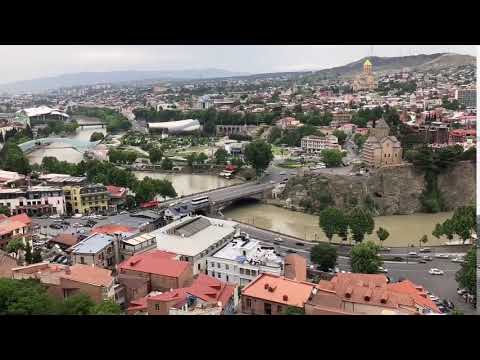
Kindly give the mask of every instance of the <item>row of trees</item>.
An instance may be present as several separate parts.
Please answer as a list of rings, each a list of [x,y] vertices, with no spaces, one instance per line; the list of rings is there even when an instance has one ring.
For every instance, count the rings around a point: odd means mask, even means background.
[[[349,232],[351,233],[352,239],[356,242],[362,242],[366,234],[370,234],[373,232],[375,225],[372,214],[367,210],[360,207],[356,207],[346,213],[337,208],[330,207],[321,211],[319,218],[319,223],[320,227],[324,232],[327,238],[331,241],[334,235],[338,235],[343,241],[347,241]],[[382,239],[384,234],[382,233]]]
[[[110,300],[106,300],[96,305],[87,295],[81,293],[71,296],[64,300],[60,301],[48,294],[47,289],[39,282],[35,280],[18,280],[3,278],[0,281],[0,315],[114,315],[123,314],[119,305]]]
[[[97,118],[101,120],[107,124],[107,132],[125,131],[131,129],[131,122],[119,112],[115,110],[106,108],[94,108],[78,107],[70,114],[76,115],[80,115]]]
[[[74,134],[79,126],[76,121],[71,121],[70,123],[66,123],[62,120],[49,120],[46,127],[42,128],[39,128],[38,132],[39,136],[43,137],[47,137],[52,134],[57,134],[55,135],[64,134]]]
[[[115,163],[129,164],[134,162],[136,161],[138,157],[138,153],[136,151],[122,150],[114,149],[110,149],[108,153],[109,159],[110,162]]]

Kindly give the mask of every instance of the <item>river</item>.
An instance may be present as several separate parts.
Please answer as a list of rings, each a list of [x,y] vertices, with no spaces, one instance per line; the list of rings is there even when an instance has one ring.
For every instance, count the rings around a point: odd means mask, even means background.
[[[166,174],[151,172],[134,171],[136,177],[140,180],[147,176],[154,179],[165,179],[171,181],[174,188],[179,196],[185,196],[200,192],[214,189],[230,185],[241,183],[241,180],[233,179],[229,180],[215,175],[182,174]]]
[[[255,225],[256,226],[308,240],[328,241],[323,232],[318,225],[318,216],[297,212],[271,205],[256,203],[242,203],[237,206],[224,211],[225,217]],[[453,212],[443,212],[435,214],[423,214],[403,215],[383,216],[375,217],[375,230],[371,235],[367,235],[366,239],[373,240],[378,243],[378,239],[375,234],[376,229],[381,226],[388,230],[390,234],[389,238],[384,242],[384,246],[409,246],[411,243],[418,247],[418,241],[425,233],[429,240],[426,246],[431,245],[444,245],[446,238],[437,239],[431,235],[436,224],[444,221],[452,216]],[[339,242],[340,238],[334,237],[333,242]]]

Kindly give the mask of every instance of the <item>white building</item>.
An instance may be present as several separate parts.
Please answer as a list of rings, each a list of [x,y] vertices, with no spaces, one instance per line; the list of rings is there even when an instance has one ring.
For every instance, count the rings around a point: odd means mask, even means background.
[[[156,237],[157,249],[175,253],[180,256],[180,260],[192,262],[194,275],[206,271],[206,258],[232,239],[238,226],[236,222],[215,219],[202,216],[187,216],[150,233]]]
[[[301,140],[301,146],[302,150],[308,153],[317,153],[323,151],[321,150],[330,149],[341,150],[341,146],[338,143],[338,138],[333,135],[329,135],[322,137],[312,135],[312,136],[303,137]]]
[[[9,208],[12,215],[23,213],[30,215],[55,214],[63,215],[66,211],[66,206],[64,193],[62,188],[47,186],[34,186],[26,189],[15,188],[7,189],[0,189],[0,206],[4,206]]]
[[[200,130],[201,126],[198,120],[190,119],[185,119],[187,120],[182,120],[166,122],[152,123],[148,123],[147,125],[150,132],[155,131],[166,133],[174,133],[191,132]]]
[[[249,239],[248,237],[237,237],[214,254],[207,258],[207,263],[208,275],[229,283],[234,283],[243,286],[247,284],[254,279],[260,274],[266,272],[274,274],[281,275],[283,271],[283,259],[274,253],[274,248],[261,246],[258,240]]]

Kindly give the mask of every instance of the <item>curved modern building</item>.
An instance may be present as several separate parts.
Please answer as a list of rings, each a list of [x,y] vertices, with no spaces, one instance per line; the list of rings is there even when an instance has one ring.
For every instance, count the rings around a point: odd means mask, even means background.
[[[185,119],[187,120],[182,120],[166,122],[150,123],[147,124],[149,132],[156,132],[167,133],[171,134],[198,131],[202,128],[201,127],[199,121],[194,119]]]

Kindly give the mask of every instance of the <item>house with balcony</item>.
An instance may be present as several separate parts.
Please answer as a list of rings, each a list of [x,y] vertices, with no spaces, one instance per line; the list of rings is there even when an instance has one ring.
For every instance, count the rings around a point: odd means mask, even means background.
[[[116,241],[114,236],[103,234],[93,234],[74,245],[66,250],[70,255],[73,264],[78,264],[94,266],[113,269],[116,262],[115,240]]]
[[[4,188],[0,189],[0,205],[9,208],[11,214],[14,215],[23,213],[35,216],[57,214],[64,214],[66,210],[66,206],[64,193],[62,189],[58,187],[46,186],[31,186],[33,187],[17,188]]]

